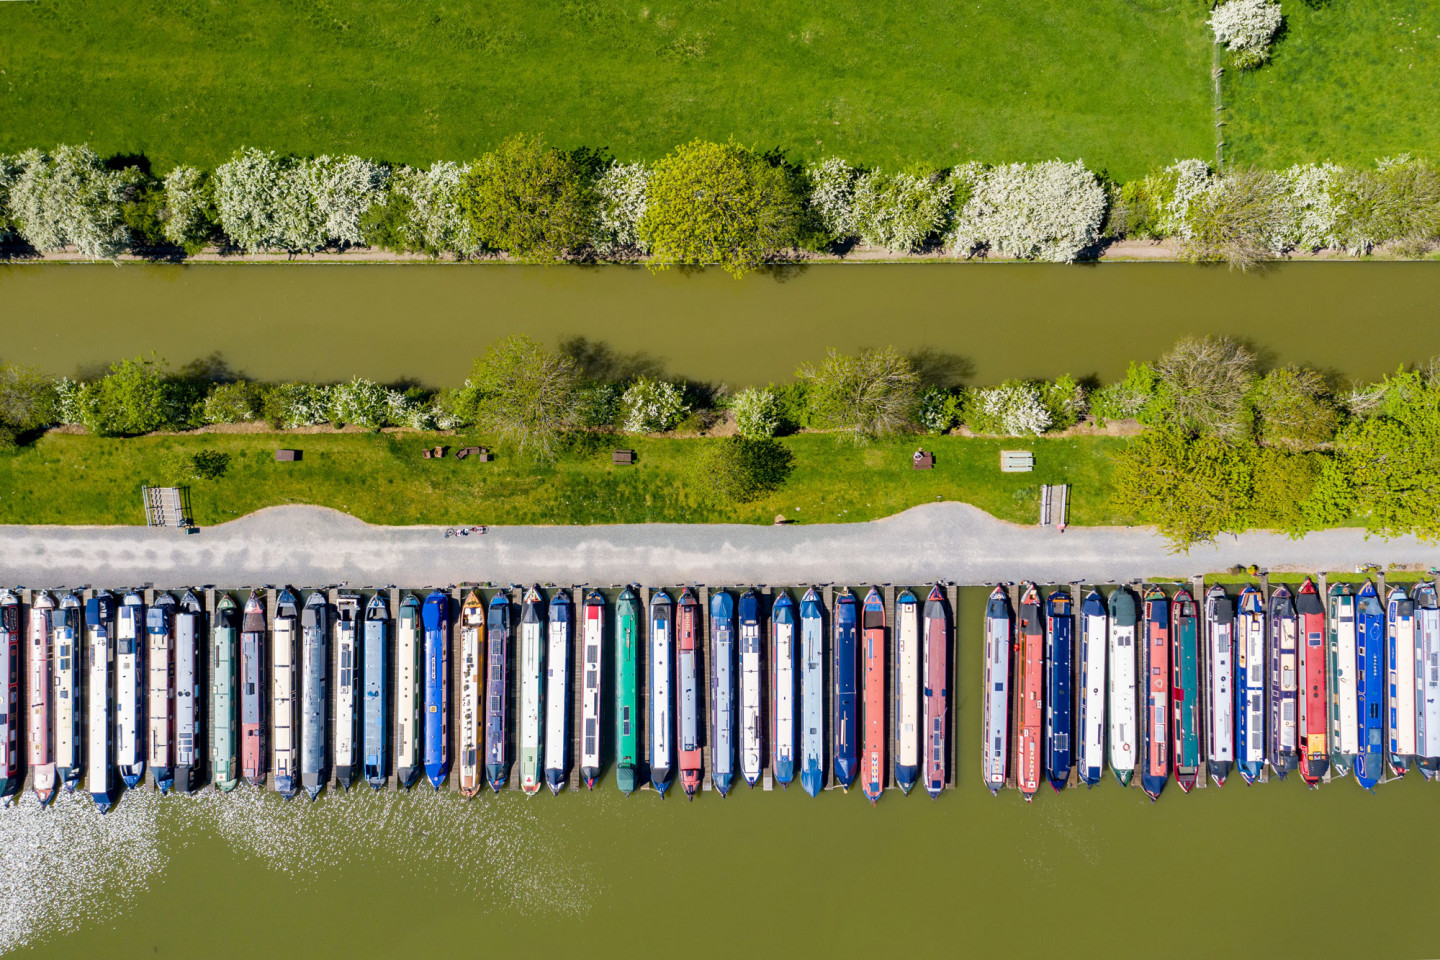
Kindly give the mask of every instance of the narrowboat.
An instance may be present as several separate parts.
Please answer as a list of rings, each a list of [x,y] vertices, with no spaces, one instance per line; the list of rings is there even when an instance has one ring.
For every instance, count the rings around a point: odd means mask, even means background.
[[[449,691],[450,608],[450,596],[441,590],[434,590],[427,596],[422,608],[422,622],[424,642],[423,735],[423,760],[426,777],[437,792],[447,779],[449,770],[449,726],[450,720]]]
[[[1217,785],[1223,788],[1234,762],[1235,742],[1234,662],[1235,658],[1235,605],[1222,586],[1212,585],[1205,595],[1205,620],[1208,661],[1208,682],[1206,686],[1206,712],[1209,774]]]
[[[209,738],[210,778],[218,789],[227,793],[234,790],[240,779],[239,737],[240,733],[238,709],[239,657],[237,642],[241,630],[236,603],[228,593],[219,593],[211,629],[212,650],[210,663]]]
[[[1296,604],[1302,638],[1300,666],[1304,684],[1299,733],[1299,770],[1307,785],[1316,786],[1329,768],[1327,735],[1328,727],[1325,632],[1325,614],[1323,602],[1313,582],[1308,577],[1298,591]]]
[[[710,675],[711,683],[710,716],[711,775],[713,786],[722,798],[728,795],[734,780],[736,695],[735,674],[735,602],[732,593],[722,589],[710,595]],[[688,616],[687,592],[681,599],[680,620],[677,632],[677,739],[681,785],[688,798],[700,787],[703,771],[701,706],[699,701],[700,669],[699,633]]]
[[[1172,723],[1173,740],[1172,751],[1177,784],[1186,794],[1195,786],[1199,774],[1202,701],[1200,695],[1198,659],[1198,625],[1197,606],[1188,590],[1183,587],[1177,590],[1171,604],[1171,666],[1172,670],[1171,697],[1174,717]]]
[[[1265,761],[1266,683],[1265,660],[1267,646],[1265,613],[1262,594],[1254,585],[1247,585],[1240,593],[1236,645],[1236,767],[1248,785],[1261,776]]]
[[[54,686],[53,711],[56,779],[69,792],[73,792],[83,774],[84,724],[83,686],[85,677],[81,629],[82,603],[76,593],[70,592],[62,597],[53,621],[52,642],[53,646]]]
[[[377,591],[366,604],[363,638],[363,735],[362,739],[363,775],[370,786],[377,791],[384,787],[389,776],[388,745],[391,718],[389,710],[390,686],[389,682],[390,620],[389,603],[384,593]]]
[[[1390,589],[1387,598],[1387,619],[1390,729],[1389,760],[1393,772],[1398,776],[1405,775],[1414,761],[1416,750],[1416,676],[1414,603],[1403,588],[1398,586]]]
[[[772,657],[770,680],[771,754],[773,779],[784,789],[793,781],[796,767],[796,638],[796,610],[794,601],[786,590],[781,589],[773,601],[769,620]]]
[[[1144,595],[1143,606],[1145,637],[1139,648],[1141,674],[1145,679],[1145,713],[1140,727],[1141,741],[1140,751],[1142,788],[1152,801],[1157,800],[1169,778],[1171,765],[1169,725],[1170,707],[1170,602],[1163,590],[1157,586],[1151,586]]]
[[[333,761],[334,779],[341,790],[348,790],[357,777],[357,729],[359,700],[360,648],[361,596],[354,593],[342,593],[337,596],[334,629],[334,700]]]
[[[1349,583],[1337,583],[1328,589],[1328,626],[1326,651],[1327,707],[1328,719],[1327,742],[1329,746],[1331,769],[1335,777],[1343,777],[1349,774],[1358,753],[1359,716],[1357,682],[1357,622],[1355,596]]]
[[[17,728],[20,720],[19,701],[19,675],[21,623],[19,598],[6,588],[0,591],[0,799],[6,807],[19,789],[19,741]]]
[[[1417,583],[1413,590],[1416,642],[1416,692],[1417,706],[1416,765],[1426,780],[1434,780],[1440,773],[1440,604],[1434,582]]]
[[[139,592],[127,591],[117,612],[114,628],[114,737],[113,744],[116,766],[126,788],[134,788],[144,777],[146,765],[145,734],[146,680],[145,657],[146,607]]]
[[[162,592],[157,595],[146,616],[148,692],[148,736],[146,742],[146,760],[154,784],[164,796],[174,786],[174,774],[172,756],[175,725],[174,711],[175,701],[174,640],[176,629],[176,602],[170,594]]]
[[[278,594],[272,626],[271,691],[272,735],[275,791],[287,799],[294,797],[299,790],[298,647],[300,607],[296,595],[287,587]]]
[[[1046,684],[1045,665],[1045,634],[1039,589],[1033,584],[1023,584],[1019,615],[1019,649],[1017,657],[1016,693],[1020,698],[1018,740],[1016,783],[1026,802],[1031,802],[1039,788],[1043,768],[1042,749],[1042,733],[1045,719],[1043,693]]]
[[[742,594],[739,601],[739,662],[740,666],[739,725],[739,749],[741,773],[747,784],[753,789],[761,775],[763,748],[762,719],[762,656],[759,594],[752,588]]]
[[[581,777],[588,789],[593,790],[601,769],[602,722],[605,598],[599,591],[591,589],[586,595],[583,612],[583,661],[582,692]]]
[[[419,778],[422,768],[420,747],[421,711],[422,700],[420,691],[422,639],[422,609],[419,597],[408,592],[401,600],[397,628],[395,680],[396,692],[396,721],[395,764],[397,785],[406,789],[412,788]]]
[[[493,792],[497,794],[508,781],[510,773],[509,669],[511,633],[511,598],[508,591],[501,590],[492,596],[487,609],[487,658],[485,722],[485,776]]]
[[[574,605],[567,591],[560,589],[555,591],[548,608],[547,686],[545,691],[546,725],[544,744],[544,776],[552,795],[557,795],[566,785],[568,773],[570,691],[569,680],[570,651],[574,621]]]
[[[187,590],[182,596],[175,615],[174,685],[174,787],[183,793],[190,794],[199,786],[199,776],[202,766],[204,735],[204,675],[202,654],[205,644],[205,616],[200,600],[193,591]]]
[[[1108,639],[1108,619],[1104,599],[1098,591],[1092,588],[1081,602],[1080,684],[1076,730],[1078,743],[1077,762],[1079,780],[1089,788],[1099,783],[1103,775],[1105,763],[1105,728],[1106,658]]]
[[[1014,620],[1008,596],[1002,587],[996,586],[989,595],[985,612],[985,675],[983,708],[982,781],[994,796],[1005,786],[1008,774],[1011,664],[1015,653],[1013,637]]]
[[[626,797],[639,787],[640,756],[639,731],[641,722],[638,695],[640,657],[640,639],[639,634],[640,604],[634,587],[626,586],[615,603],[615,710],[616,787]]]
[[[1046,602],[1047,678],[1045,693],[1045,734],[1046,772],[1052,788],[1058,793],[1066,786],[1074,763],[1072,743],[1073,715],[1073,700],[1072,683],[1074,656],[1074,629],[1073,600],[1067,591],[1057,590],[1048,597]]]
[[[240,764],[243,778],[253,786],[264,787],[268,767],[268,750],[266,714],[267,697],[265,639],[267,629],[265,610],[258,592],[252,591],[243,609],[240,643]]]
[[[51,655],[51,635],[54,628],[55,612],[54,598],[42,589],[33,595],[28,619],[26,688],[27,696],[27,766],[33,791],[42,807],[53,801],[56,781],[53,729],[53,663]]]
[[[923,711],[925,720],[924,759],[926,791],[932,799],[938,798],[947,783],[949,759],[947,730],[948,716],[948,699],[950,618],[946,597],[940,586],[936,584],[929,593],[924,606],[922,627],[924,668]]]
[[[862,693],[864,708],[864,723],[861,762],[863,793],[873,806],[882,795],[885,786],[886,750],[886,674],[888,663],[887,627],[883,600],[878,590],[873,587],[867,592],[862,608],[861,660],[863,668]]]
[[[857,644],[858,607],[855,597],[848,589],[842,589],[835,600],[832,675],[832,724],[834,776],[842,791],[848,792],[858,772],[858,747]]]
[[[1269,761],[1272,769],[1281,780],[1298,765],[1298,696],[1299,670],[1298,639],[1299,630],[1292,592],[1281,584],[1272,593],[1269,604],[1269,684],[1270,706]]]
[[[1357,709],[1359,719],[1358,750],[1355,761],[1355,775],[1361,786],[1372,792],[1382,777],[1385,753],[1386,696],[1385,653],[1386,640],[1385,612],[1373,582],[1367,581],[1360,589],[1356,603]]]
[[[921,701],[921,664],[923,644],[920,627],[920,602],[912,591],[904,588],[895,600],[895,717],[894,743],[895,783],[907,797],[920,777]]]
[[[87,787],[92,799],[103,815],[112,805],[112,758],[110,693],[112,686],[115,646],[112,640],[116,617],[114,599],[109,593],[101,592],[85,601],[85,610],[88,656],[88,667],[86,680],[88,729],[85,756],[87,771]]]
[[[477,591],[471,589],[462,603],[460,615],[460,710],[458,740],[459,789],[463,796],[469,798],[476,796],[482,787],[481,759],[483,730],[482,708],[485,647],[485,605]]]
[[[673,686],[674,682],[674,636],[673,632],[674,604],[667,591],[659,590],[651,594],[649,607],[650,627],[650,657],[648,666],[650,685],[650,754],[649,758],[651,785],[663,800],[672,782],[674,722]]]
[[[327,710],[329,690],[329,610],[326,595],[319,590],[311,592],[301,611],[301,680],[300,695],[301,717],[299,763],[301,785],[312,802],[324,786],[325,780],[327,733]]]
[[[545,632],[544,600],[537,586],[532,586],[526,591],[522,603],[520,629],[520,715],[519,762],[522,791],[531,796],[537,794],[542,784],[545,659],[547,647]]]
[[[1139,753],[1137,711],[1137,628],[1139,620],[1135,596],[1128,588],[1120,587],[1111,592],[1107,604],[1109,626],[1108,647],[1108,760],[1113,775],[1120,787],[1128,787],[1132,782]]]
[[[820,595],[813,587],[807,589],[800,604],[801,646],[801,727],[801,785],[808,795],[815,797],[823,789],[826,772],[823,690],[824,686],[824,611]]]

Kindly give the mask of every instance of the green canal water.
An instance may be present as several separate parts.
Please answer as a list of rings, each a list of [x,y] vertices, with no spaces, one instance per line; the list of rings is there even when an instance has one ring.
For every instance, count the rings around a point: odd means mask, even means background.
[[[32,362],[57,374],[72,374],[127,356],[155,353],[177,365],[218,352],[236,369],[262,379],[412,378],[436,387],[462,382],[472,358],[498,337],[522,331],[548,343],[579,335],[607,345],[614,355],[649,354],[671,375],[740,385],[789,379],[799,363],[821,357],[826,350],[888,345],[937,351],[975,383],[1067,373],[1117,378],[1130,360],[1156,357],[1181,334],[1228,334],[1249,339],[1272,361],[1309,363],[1353,377],[1374,378],[1440,352],[1440,263],[1290,263],[1248,273],[1180,264],[1026,265],[816,265],[734,280],[717,270],[655,274],[641,267],[560,268],[517,266],[273,264],[124,265],[20,264],[0,266],[0,358]]]
[[[858,791],[810,799],[799,790],[702,795],[692,804],[647,793],[621,799],[609,777],[598,792],[460,800],[457,794],[323,796],[314,806],[246,793],[190,799],[131,796],[102,822],[81,798],[44,812],[27,807],[0,813],[0,947],[20,956],[150,957],[357,956],[769,956],[1079,956],[1434,957],[1440,950],[1431,920],[1440,850],[1440,790],[1411,777],[1368,795],[1351,779],[1308,792],[1297,777],[1247,788],[1241,781],[1183,796],[1172,784],[1155,805],[1109,780],[1093,790],[1044,791],[1028,806],[1012,790],[992,799],[976,776],[984,589],[961,592],[957,730],[962,748],[959,786],[938,800],[889,792],[873,810]]]

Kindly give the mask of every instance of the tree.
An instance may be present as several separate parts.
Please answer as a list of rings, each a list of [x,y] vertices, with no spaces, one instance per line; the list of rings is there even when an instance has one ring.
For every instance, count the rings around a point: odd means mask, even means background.
[[[980,247],[1005,256],[1067,263],[1098,242],[1106,208],[1107,195],[1094,174],[1079,161],[1068,163],[1056,160],[1036,164],[1018,163],[986,168],[971,163],[957,170],[953,178],[956,195],[969,194],[960,206],[951,240],[957,255],[967,256]]]
[[[44,428],[56,422],[56,393],[54,380],[36,368],[24,364],[0,363],[0,424],[22,434]]]
[[[1250,168],[1226,174],[1212,187],[1191,200],[1188,210],[1188,234],[1182,245],[1183,254],[1193,262],[1219,261],[1243,271],[1275,257],[1283,250],[1294,216],[1284,180],[1273,171]]]
[[[888,173],[870,171],[860,176],[854,183],[850,215],[861,242],[903,253],[918,251],[937,232],[943,229],[948,218],[953,185],[938,174]]]
[[[454,411],[459,417],[515,442],[519,448],[544,459],[554,456],[559,435],[577,425],[581,415],[580,384],[573,359],[548,352],[529,336],[514,335],[496,343],[473,363],[470,377],[454,399]]]
[[[129,200],[135,172],[109,171],[89,146],[61,146],[51,155],[32,149],[16,158],[18,169],[9,188],[11,215],[22,238],[38,251],[55,251],[73,244],[85,256],[114,259],[131,241],[121,208]]]
[[[1315,453],[1293,453],[1271,448],[1258,448],[1253,455],[1253,482],[1249,521],[1251,526],[1282,531],[1293,537],[1298,537],[1319,527],[1311,500],[1324,463],[1322,455]]]
[[[1324,377],[1317,371],[1292,366],[1269,371],[1256,385],[1254,399],[1260,438],[1266,441],[1303,445],[1320,443],[1332,439],[1339,424],[1339,413]]]
[[[1423,161],[1404,156],[1380,161],[1376,169],[1345,169],[1337,172],[1331,191],[1335,208],[1335,232],[1342,247],[1356,253],[1368,253],[1377,245],[1397,240],[1413,254],[1440,235],[1440,171]]]
[[[93,433],[100,436],[130,436],[152,432],[175,424],[178,419],[165,362],[138,358],[113,363],[108,374],[95,383],[83,424]]]
[[[208,173],[192,166],[181,165],[173,169],[164,178],[164,204],[161,216],[164,236],[167,241],[184,249],[187,255],[194,255],[217,239],[219,230],[217,213],[215,208],[213,179]]]
[[[748,503],[780,488],[793,470],[793,455],[781,442],[770,438],[747,438],[733,435],[708,445],[694,462],[693,472],[695,481],[712,497],[723,502]]]
[[[645,210],[639,224],[639,238],[651,251],[650,262],[657,270],[679,265],[718,264],[737,278],[758,267],[769,254],[798,244],[805,210],[794,172],[733,143],[721,144],[697,140],[679,147],[656,164],[648,183]]]
[[[1151,429],[1128,443],[1116,458],[1112,498],[1116,509],[1137,521],[1151,524],[1178,549],[1184,550],[1197,543],[1211,541],[1220,533],[1241,533],[1249,524],[1249,507],[1252,495],[1252,471],[1249,449],[1209,436],[1194,438],[1174,429]]]
[[[475,236],[485,245],[526,260],[557,261],[588,243],[593,222],[593,196],[583,170],[570,154],[545,146],[539,138],[513,135],[474,163],[460,197],[461,209]]]
[[[1245,432],[1246,397],[1254,380],[1256,361],[1253,352],[1233,338],[1212,336],[1202,338],[1188,337],[1181,340],[1154,367],[1159,381],[1156,414],[1161,420],[1186,431],[1232,438],[1241,436]]]
[[[820,365],[803,365],[797,374],[808,386],[812,424],[846,432],[856,440],[893,433],[912,424],[918,400],[919,378],[908,358],[890,346],[879,350],[867,350],[855,356],[843,355],[832,349]]]

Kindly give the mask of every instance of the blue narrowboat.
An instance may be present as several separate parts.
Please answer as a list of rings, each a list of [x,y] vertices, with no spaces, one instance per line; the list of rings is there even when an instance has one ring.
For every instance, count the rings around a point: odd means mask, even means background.
[[[1067,592],[1058,589],[1048,597],[1046,603],[1046,641],[1047,651],[1045,705],[1045,768],[1052,787],[1057,793],[1066,786],[1073,763],[1072,734],[1073,702],[1072,677],[1074,650],[1074,631],[1073,600]]]
[[[442,591],[436,590],[427,595],[422,608],[422,618],[424,657],[422,746],[425,774],[437,792],[448,776],[449,762],[448,740],[449,728],[449,672],[450,597]]]
[[[845,588],[836,599],[834,617],[833,690],[833,760],[836,779],[842,790],[848,791],[858,772],[859,763],[858,754],[857,634],[858,618],[858,604],[852,593]]]
[[[508,670],[511,627],[511,599],[508,591],[500,590],[490,599],[487,610],[487,657],[485,725],[485,776],[493,792],[498,793],[508,780],[510,769],[510,757],[508,739]]]
[[[1356,640],[1359,734],[1354,769],[1357,780],[1366,789],[1372,791],[1382,777],[1385,757],[1386,687],[1386,615],[1374,584],[1368,580],[1357,594]]]

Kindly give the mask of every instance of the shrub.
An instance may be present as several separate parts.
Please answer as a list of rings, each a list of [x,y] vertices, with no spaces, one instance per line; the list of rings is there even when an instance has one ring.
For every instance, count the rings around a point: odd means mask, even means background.
[[[174,401],[164,362],[136,358],[112,364],[108,374],[93,384],[82,412],[82,423],[94,434],[100,436],[129,436],[147,433],[175,425],[180,418]]]
[[[1252,484],[1249,449],[1212,436],[1194,438],[1180,431],[1160,429],[1146,432],[1127,443],[1115,458],[1113,504],[1118,511],[1135,521],[1153,524],[1176,548],[1187,549],[1193,544],[1211,541],[1220,533],[1240,533],[1248,526]]]
[[[612,162],[595,182],[596,206],[592,242],[598,252],[606,255],[632,250],[643,253],[649,249],[641,238],[639,227],[646,210],[646,200],[650,174],[649,168],[643,163],[620,164]]]
[[[1316,482],[1323,468],[1323,458],[1317,454],[1288,452],[1270,448],[1259,448],[1252,456],[1252,487],[1249,522],[1251,526],[1282,531],[1294,538],[1316,529],[1312,499]]]
[[[478,242],[517,258],[541,261],[557,261],[589,242],[593,219],[593,199],[582,168],[570,154],[548,147],[537,137],[513,136],[474,163],[459,199],[463,213]]]
[[[55,383],[55,421],[61,424],[78,425],[85,423],[88,410],[93,400],[94,390],[92,383],[75,381],[62,376]]]
[[[623,431],[630,433],[656,433],[674,429],[688,411],[688,407],[683,398],[681,390],[671,383],[643,376],[636,379],[624,392],[621,402]]]
[[[514,442],[520,449],[543,459],[554,456],[561,435],[579,424],[581,415],[580,385],[573,358],[549,352],[528,336],[514,335],[491,346],[473,365],[469,380],[452,398],[452,410],[460,420],[471,422]]]
[[[1162,197],[1157,196],[1156,181],[1150,178],[1110,186],[1109,191],[1109,207],[1102,235],[1107,238],[1117,239],[1158,240],[1164,236],[1161,226],[1162,212]]]
[[[657,270],[680,265],[718,264],[737,278],[756,268],[772,253],[798,244],[805,219],[800,188],[790,170],[737,145],[696,140],[675,149],[655,165],[647,189],[645,212],[639,223],[638,237],[651,249],[651,263]]]
[[[620,392],[616,385],[608,383],[599,383],[583,388],[578,392],[579,426],[594,428],[615,426],[619,422],[621,410]]]
[[[990,168],[976,174],[974,192],[959,214],[951,241],[957,255],[967,256],[984,247],[1005,256],[1059,262],[1073,261],[1080,253],[1097,242],[1106,207],[1106,193],[1096,178],[1080,161],[1070,164],[1056,160],[1037,164],[1017,163]]]
[[[777,433],[782,434],[792,433],[811,425],[810,384],[804,381],[793,381],[774,389],[778,427]]]
[[[261,385],[247,380],[215,385],[202,402],[200,418],[206,424],[229,424],[255,421],[264,415],[265,388]]]
[[[1259,66],[1269,58],[1269,46],[1283,19],[1280,4],[1266,0],[1228,0],[1214,9],[1208,22],[1213,31],[1215,42],[1226,47],[1235,66],[1241,69],[1249,69]]]
[[[809,183],[808,203],[833,244],[846,242],[857,234],[854,206],[854,196],[858,172],[841,158],[832,157],[808,168],[806,172]]]
[[[798,372],[799,378],[807,384],[809,420],[812,424],[841,431],[858,441],[870,437],[894,433],[912,424],[918,399],[919,377],[909,359],[891,347],[877,350],[867,350],[855,356],[842,355],[832,349],[820,365],[805,364]]]
[[[963,415],[964,393],[937,387],[929,387],[921,395],[917,409],[917,419],[927,432],[934,435],[944,434],[959,423]]]
[[[1254,400],[1259,434],[1265,441],[1298,444],[1313,444],[1328,441],[1333,437],[1339,424],[1339,413],[1323,376],[1318,371],[1294,367],[1286,367],[1270,371],[1256,384]]]
[[[1255,356],[1246,346],[1228,337],[1187,337],[1178,342],[1154,367],[1159,383],[1157,413],[1159,418],[1183,431],[1237,438],[1245,432],[1246,398],[1254,380],[1256,364]]]
[[[299,252],[315,251],[333,243],[343,246],[366,241],[362,225],[371,206],[383,202],[389,174],[384,167],[355,156],[303,159],[281,156],[272,151],[242,148],[230,161],[215,169],[214,196],[219,222],[232,243],[248,252],[274,247]]]
[[[793,455],[781,442],[770,438],[751,438],[733,436],[708,444],[694,462],[693,473],[695,482],[711,497],[722,502],[737,503],[751,502],[782,487],[793,470]]]
[[[278,220],[283,166],[282,158],[273,151],[262,151],[252,148],[241,148],[231,160],[217,168],[214,175],[214,192],[217,216],[224,232],[236,246],[248,252],[284,245]]]
[[[1052,415],[1038,386],[1030,381],[1010,380],[994,387],[969,391],[966,402],[964,417],[966,423],[975,433],[1007,436],[1040,435],[1052,426]]]
[[[1337,220],[1337,207],[1332,196],[1332,186],[1342,174],[1342,168],[1332,164],[1306,164],[1293,166],[1280,175],[1290,198],[1290,207],[1293,218],[1284,238],[1289,246],[1309,251],[1340,245],[1336,234]]]
[[[746,388],[733,398],[730,407],[735,417],[737,433],[743,437],[754,439],[774,437],[781,425],[779,405],[774,392],[767,388]]]
[[[0,366],[0,425],[18,433],[24,433],[40,429],[57,422],[57,394],[55,381],[38,369],[27,365],[3,362]]]
[[[1147,363],[1131,361],[1124,379],[1105,385],[1090,396],[1090,411],[1100,423],[1111,420],[1134,419],[1142,423],[1150,423],[1159,379],[1153,368]]]
[[[265,419],[276,429],[291,429],[328,423],[330,419],[330,386],[293,382],[277,384],[266,392],[263,407]]]
[[[100,258],[116,258],[130,243],[130,235],[123,218],[123,206],[129,199],[134,176],[107,170],[93,150],[85,146],[58,146],[53,155],[33,149],[16,158],[16,170],[9,188],[9,205],[16,229],[23,239],[39,251],[56,251],[72,244],[82,255]]]
[[[1087,410],[1086,390],[1071,376],[1067,374],[1051,382],[1044,384],[1040,391],[1041,400],[1050,416],[1050,430],[1065,430],[1076,425]]]
[[[387,197],[369,209],[361,222],[366,244],[400,252],[426,253],[433,257],[449,251],[461,256],[473,255],[481,248],[471,224],[462,213],[460,199],[470,172],[470,167],[449,162],[437,162],[427,169],[403,167],[393,175]]]
[[[1379,161],[1375,170],[1343,170],[1336,176],[1331,189],[1335,207],[1335,233],[1339,246],[1358,254],[1368,253],[1377,245],[1396,239],[1414,253],[1440,235],[1440,172],[1428,164],[1403,156]]]
[[[1192,262],[1221,261],[1244,271],[1283,252],[1295,215],[1284,180],[1274,172],[1255,169],[1248,169],[1226,174],[1213,187],[1197,195],[1189,204],[1183,252]]]
[[[862,242],[898,252],[913,252],[923,247],[930,237],[946,225],[953,185],[938,175],[890,174],[872,171],[859,176],[853,186],[852,215],[854,229]]]
[[[330,390],[330,421],[338,425],[352,424],[370,429],[378,429],[398,421],[406,415],[406,403],[403,396],[365,378],[355,377],[349,382],[336,385]]]

